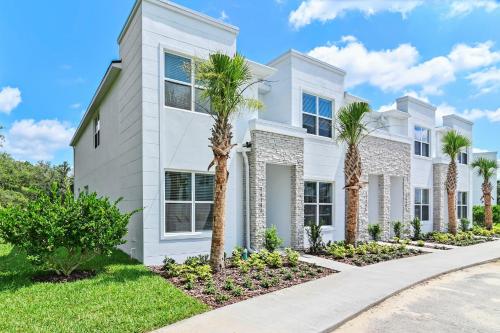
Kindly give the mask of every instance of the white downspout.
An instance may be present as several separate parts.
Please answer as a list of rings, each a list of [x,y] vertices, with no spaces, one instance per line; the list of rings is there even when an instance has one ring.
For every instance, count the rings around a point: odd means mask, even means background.
[[[244,162],[245,172],[245,229],[246,233],[245,242],[245,246],[250,253],[256,252],[251,248],[250,241],[250,211],[249,196],[250,192],[249,187],[249,165],[247,153],[252,149],[241,146],[239,150],[242,154]]]

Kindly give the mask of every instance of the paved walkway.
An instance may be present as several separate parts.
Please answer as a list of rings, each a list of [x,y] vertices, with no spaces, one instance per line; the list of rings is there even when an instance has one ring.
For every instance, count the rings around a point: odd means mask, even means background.
[[[208,312],[157,330],[157,333],[209,332],[219,333],[274,332],[328,332],[367,309],[393,295],[422,281],[453,271],[500,258],[500,240],[481,244],[380,263],[356,269],[351,269],[316,280],[244,301]]]

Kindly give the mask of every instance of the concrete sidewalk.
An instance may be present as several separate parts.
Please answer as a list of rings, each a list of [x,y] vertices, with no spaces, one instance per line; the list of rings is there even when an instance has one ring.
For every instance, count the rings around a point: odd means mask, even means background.
[[[219,333],[272,332],[328,332],[370,307],[401,291],[418,283],[446,273],[500,258],[500,240],[481,244],[380,263],[356,269],[347,270],[333,275],[234,304],[199,315],[160,329],[154,332],[161,333],[174,332],[178,333],[189,332]]]

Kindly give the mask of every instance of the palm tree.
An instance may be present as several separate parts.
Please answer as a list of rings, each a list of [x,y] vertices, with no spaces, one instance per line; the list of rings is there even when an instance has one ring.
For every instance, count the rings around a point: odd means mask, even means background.
[[[491,230],[493,222],[492,203],[492,185],[490,182],[490,178],[494,175],[497,168],[497,161],[484,158],[480,157],[472,163],[472,167],[478,169],[477,172],[480,177],[483,177],[483,182],[482,187],[483,195],[482,199],[484,203],[485,208],[485,225],[486,229]]]
[[[342,107],[339,111],[337,117],[337,140],[343,142],[347,145],[347,149],[344,163],[345,185],[347,200],[347,211],[345,237],[346,243],[354,245],[356,241],[356,233],[358,220],[359,206],[359,192],[361,185],[360,181],[362,170],[361,160],[358,146],[362,140],[368,133],[367,123],[364,120],[364,116],[371,111],[369,104],[362,102],[355,102]]]
[[[442,138],[442,152],[450,157],[450,161],[447,172],[446,185],[448,201],[448,231],[455,235],[457,231],[456,199],[457,177],[457,171],[456,158],[462,149],[469,147],[471,143],[469,139],[454,130],[450,130]]]
[[[208,60],[196,64],[196,78],[206,88],[201,95],[202,99],[210,104],[210,110],[208,110],[214,121],[211,131],[210,146],[213,153],[213,159],[208,167],[209,171],[215,164],[215,182],[213,222],[210,261],[213,271],[219,271],[224,268],[224,239],[226,191],[228,178],[228,161],[231,150],[235,146],[232,142],[232,128],[231,119],[241,108],[252,109],[259,109],[263,105],[258,101],[244,96],[245,91],[251,86],[260,81],[252,81],[252,75],[249,67],[244,57],[238,54],[231,57],[222,53],[215,53],[210,55]]]

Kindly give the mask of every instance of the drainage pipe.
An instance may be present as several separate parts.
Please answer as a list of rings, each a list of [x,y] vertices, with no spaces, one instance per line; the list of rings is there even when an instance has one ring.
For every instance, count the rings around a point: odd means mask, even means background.
[[[244,162],[245,174],[245,229],[246,233],[245,242],[245,246],[250,253],[257,252],[251,248],[250,241],[250,201],[249,196],[250,192],[249,187],[249,165],[247,153],[252,150],[242,145],[239,150],[242,154]]]

